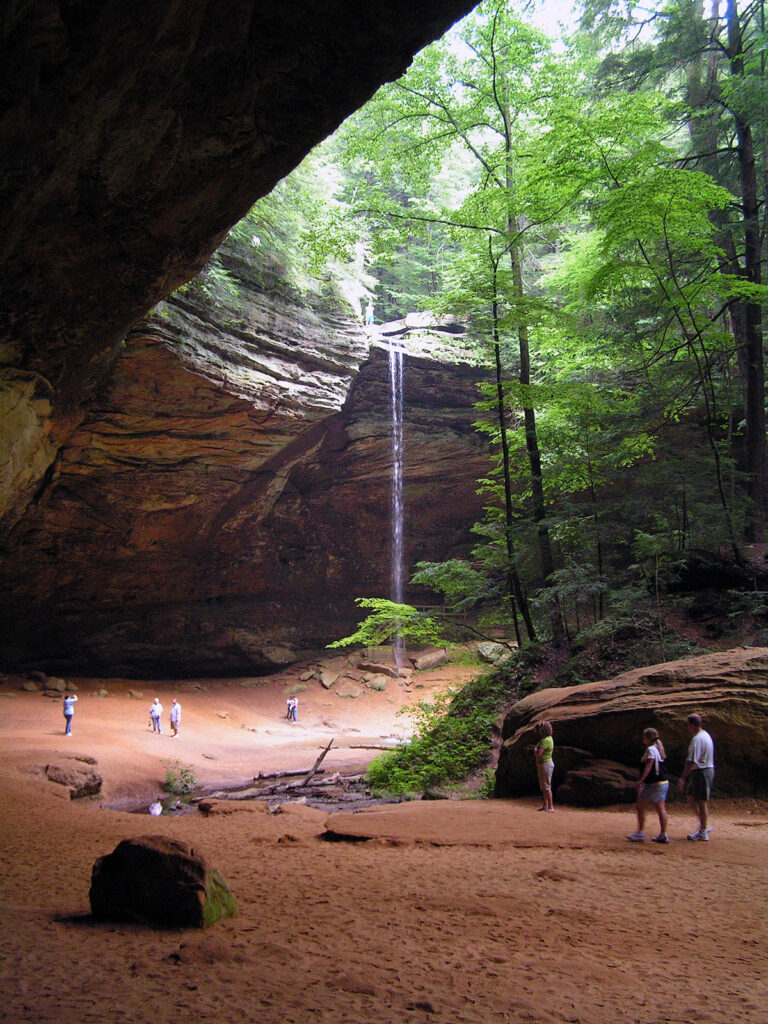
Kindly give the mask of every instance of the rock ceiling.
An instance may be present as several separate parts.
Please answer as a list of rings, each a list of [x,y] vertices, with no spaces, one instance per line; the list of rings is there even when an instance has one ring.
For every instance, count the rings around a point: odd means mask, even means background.
[[[0,401],[0,519],[7,533],[35,495],[62,442],[79,422],[81,408],[104,380],[123,335],[159,299],[195,274],[232,224],[382,83],[402,73],[414,53],[473,6],[468,0],[394,0],[382,5],[354,0],[179,0],[139,5],[121,0],[41,0],[6,4],[0,19],[0,364],[4,369]]]

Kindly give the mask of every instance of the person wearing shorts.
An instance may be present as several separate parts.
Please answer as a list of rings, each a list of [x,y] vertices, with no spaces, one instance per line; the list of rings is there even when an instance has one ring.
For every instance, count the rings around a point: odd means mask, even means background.
[[[710,829],[708,823],[710,793],[715,774],[714,759],[714,744],[711,736],[702,726],[702,717],[695,713],[688,716],[687,723],[691,737],[685,766],[678,785],[680,792],[686,789],[688,799],[694,808],[698,819],[698,827],[693,833],[686,835],[689,841],[708,841],[710,837]]]
[[[552,788],[552,779],[554,766],[553,759],[554,744],[552,734],[552,724],[547,721],[543,721],[537,725],[538,733],[538,742],[534,752],[536,763],[539,784],[542,794],[542,806],[537,810],[547,812],[554,812]]]
[[[659,834],[651,841],[661,844],[669,843],[667,832],[668,816],[666,808],[666,801],[669,785],[665,762],[666,755],[663,744],[656,729],[648,728],[642,733],[646,748],[641,761],[641,774],[637,784],[638,793],[636,806],[637,820],[637,830],[627,837],[631,842],[643,842],[645,838],[644,826],[647,812],[650,807],[654,807],[659,819]]]

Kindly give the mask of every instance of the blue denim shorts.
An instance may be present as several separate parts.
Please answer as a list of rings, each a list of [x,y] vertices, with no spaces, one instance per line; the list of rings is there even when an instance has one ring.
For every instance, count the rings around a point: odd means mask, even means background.
[[[638,796],[650,804],[656,804],[666,800],[669,786],[669,781],[649,785],[645,783]]]

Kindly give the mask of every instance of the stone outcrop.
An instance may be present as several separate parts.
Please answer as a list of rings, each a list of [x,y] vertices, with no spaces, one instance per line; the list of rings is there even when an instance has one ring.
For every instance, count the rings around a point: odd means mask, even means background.
[[[98,920],[135,922],[160,927],[207,927],[222,918],[237,916],[237,903],[225,880],[200,852],[186,843],[163,836],[146,836],[121,841],[112,853],[98,859],[93,866],[90,891],[90,903],[93,916]]]
[[[101,791],[103,780],[101,776],[92,766],[83,763],[84,759],[72,758],[65,758],[54,764],[48,764],[45,768],[45,775],[50,781],[63,786],[69,791],[70,799],[77,799],[89,796],[98,795]],[[88,759],[95,763],[95,759]]]
[[[315,648],[350,632],[360,616],[353,598],[389,592],[390,411],[386,344],[337,311],[301,305],[259,284],[243,250],[229,249],[227,268],[241,285],[237,300],[213,313],[206,301],[190,293],[165,304],[128,339],[110,378],[60,453],[45,488],[14,529],[0,564],[1,659],[9,666],[103,675],[145,676],[251,673],[293,660],[299,651]],[[406,561],[437,560],[467,550],[470,524],[482,514],[475,480],[487,472],[486,445],[472,427],[481,369],[409,354],[404,361]],[[412,342],[418,351],[429,351],[431,335],[421,332]]]
[[[4,369],[0,398],[0,536],[12,526],[38,491],[60,448],[83,417],[83,406],[104,382],[124,334],[160,299],[197,273],[233,223],[384,82],[402,74],[413,54],[473,6],[470,0],[391,0],[386,4],[361,4],[343,0],[214,0],[177,0],[144,6],[139,17],[135,4],[120,0],[72,4],[44,0],[4,5],[0,20],[0,361]]]
[[[501,797],[534,794],[538,788],[533,758],[537,722],[551,720],[555,741],[555,765],[554,786],[557,800],[561,798],[559,786],[564,785],[563,796],[575,802],[599,802],[597,794],[586,798],[584,782],[589,773],[600,776],[600,762],[616,762],[601,773],[615,775],[613,785],[600,785],[604,802],[613,802],[623,789],[625,799],[633,799],[620,767],[638,772],[643,749],[642,730],[650,726],[659,730],[666,748],[669,772],[678,775],[684,766],[689,738],[685,717],[693,711],[701,713],[716,745],[716,791],[723,794],[748,794],[766,791],[768,776],[768,648],[741,648],[625,672],[612,680],[538,691],[515,703],[504,721],[494,794]]]

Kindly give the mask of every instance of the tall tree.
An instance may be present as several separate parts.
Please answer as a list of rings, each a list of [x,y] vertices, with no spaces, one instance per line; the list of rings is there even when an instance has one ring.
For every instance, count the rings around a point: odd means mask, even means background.
[[[720,261],[723,271],[739,277],[749,286],[730,298],[729,328],[737,348],[744,385],[745,456],[744,465],[752,507],[746,526],[747,540],[763,540],[767,507],[765,376],[763,353],[762,285],[766,239],[765,224],[760,225],[760,204],[765,204],[768,187],[768,143],[766,139],[766,75],[765,16],[763,0],[738,5],[737,0],[716,0],[708,11],[701,0],[669,0],[650,10],[637,4],[620,5],[613,0],[585,0],[582,27],[597,45],[613,44],[615,51],[605,54],[599,76],[603,85],[636,90],[660,88],[677,101],[677,122],[688,129],[689,145],[678,155],[682,166],[702,168],[732,193],[736,201],[711,213],[719,231]]]

